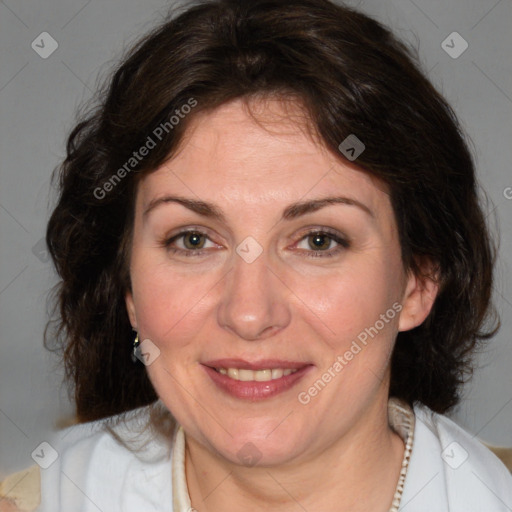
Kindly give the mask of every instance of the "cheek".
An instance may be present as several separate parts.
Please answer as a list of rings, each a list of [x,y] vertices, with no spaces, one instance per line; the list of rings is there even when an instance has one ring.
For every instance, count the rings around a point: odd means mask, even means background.
[[[397,324],[398,316],[396,310],[391,307],[399,298],[399,268],[394,261],[388,261],[387,265],[361,257],[347,262],[342,271],[332,273],[321,278],[296,282],[295,286],[300,287],[297,295],[305,298],[304,303],[315,312],[314,320],[318,326],[323,326],[322,331],[329,340],[329,344],[333,349],[341,350],[369,328],[377,324],[378,330],[388,334]],[[380,321],[382,315],[386,317]]]
[[[164,265],[155,265],[148,261],[141,261],[132,267],[132,283],[139,327],[143,336],[150,339],[159,346],[163,346],[167,340],[173,339],[173,346],[185,345],[191,339],[200,327],[203,300],[207,300],[207,292],[213,285],[208,286],[208,277],[199,275],[183,275],[170,271],[169,267]]]

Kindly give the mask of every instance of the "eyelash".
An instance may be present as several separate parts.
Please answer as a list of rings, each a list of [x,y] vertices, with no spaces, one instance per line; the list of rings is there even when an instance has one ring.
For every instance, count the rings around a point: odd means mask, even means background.
[[[350,244],[348,240],[340,236],[337,232],[326,229],[319,229],[317,230],[312,230],[306,233],[299,239],[297,243],[311,236],[316,235],[325,236],[339,244],[337,248],[326,251],[305,251],[308,253],[306,257],[313,257],[318,258],[332,257],[350,246]],[[179,253],[187,257],[197,257],[202,255],[204,250],[181,249],[171,247],[171,244],[175,241],[189,234],[196,234],[208,238],[207,234],[199,230],[193,229],[189,229],[181,232],[167,239],[161,240],[161,245],[166,248],[174,254]]]

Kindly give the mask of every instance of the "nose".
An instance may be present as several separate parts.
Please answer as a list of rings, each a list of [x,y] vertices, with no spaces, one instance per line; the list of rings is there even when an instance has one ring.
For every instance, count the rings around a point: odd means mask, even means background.
[[[271,268],[267,252],[263,251],[255,260],[249,263],[236,253],[233,258],[234,262],[230,272],[226,274],[218,309],[218,322],[221,327],[230,331],[238,337],[250,341],[262,340],[274,335],[289,324],[291,316],[289,306],[287,302],[290,292],[283,282],[283,276],[279,276],[278,271]]]

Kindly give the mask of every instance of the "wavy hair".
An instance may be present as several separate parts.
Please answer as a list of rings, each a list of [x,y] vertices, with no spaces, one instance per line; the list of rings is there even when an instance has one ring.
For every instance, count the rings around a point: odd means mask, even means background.
[[[399,233],[404,268],[419,274],[422,259],[427,258],[437,266],[440,290],[430,314],[421,326],[398,334],[392,358],[390,393],[410,403],[419,402],[442,414],[459,401],[461,385],[472,370],[472,356],[481,342],[494,334],[499,326],[491,302],[495,251],[480,203],[473,159],[453,110],[422,72],[415,53],[378,22],[350,8],[322,0],[215,0],[199,2],[168,18],[131,48],[101,90],[94,105],[84,115],[68,137],[66,158],[53,174],[60,193],[47,227],[46,241],[60,279],[55,289],[55,314],[45,329],[45,346],[62,351],[67,380],[72,384],[79,422],[99,419],[152,403],[158,398],[142,365],[134,365],[130,359],[133,336],[123,297],[130,287],[129,266],[135,195],[138,181],[173,155],[192,117],[240,97],[248,101],[257,97],[295,98],[304,108],[310,124],[324,145],[344,160],[337,146],[350,134],[356,134],[367,146],[356,162],[362,170],[387,182]],[[142,158],[133,156],[151,137],[157,144]],[[188,115],[178,116],[192,100],[196,102]],[[179,123],[171,123],[172,115],[181,117]]]

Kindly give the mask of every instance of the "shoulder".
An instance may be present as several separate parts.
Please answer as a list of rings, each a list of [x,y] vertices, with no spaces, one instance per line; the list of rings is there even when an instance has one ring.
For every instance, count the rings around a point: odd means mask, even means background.
[[[72,510],[136,510],[162,510],[161,503],[171,503],[172,491],[170,487],[170,464],[172,449],[172,439],[164,439],[149,429],[149,407],[144,407],[131,412],[122,417],[118,416],[94,422],[74,426],[58,433],[48,444],[48,449],[52,454],[53,462],[45,468],[41,468],[41,501],[40,512],[52,512]]]
[[[406,483],[408,498],[417,502],[418,506],[415,510],[422,511],[421,504],[425,504],[424,510],[432,510],[431,506],[439,507],[439,511],[468,512],[484,510],[492,510],[496,512],[512,510],[512,476],[503,463],[479,440],[449,418],[437,413],[422,405],[415,405],[414,410],[416,419],[413,448]]]
[[[36,464],[26,469],[9,475],[4,480],[0,482],[0,512],[31,512],[37,509],[40,502],[40,468]]]
[[[482,475],[488,474],[509,485],[512,485],[512,476],[502,461],[483,444],[476,436],[471,434],[462,427],[446,416],[434,412],[422,405],[415,408],[417,420],[430,430],[436,434],[440,442],[442,459],[448,467],[454,470],[465,466]]]

